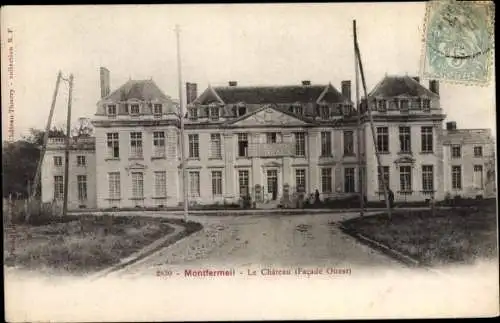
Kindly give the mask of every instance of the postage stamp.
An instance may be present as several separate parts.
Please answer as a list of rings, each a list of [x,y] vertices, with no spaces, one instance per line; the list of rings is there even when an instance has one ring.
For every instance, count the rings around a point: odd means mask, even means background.
[[[421,75],[425,78],[440,80],[455,83],[482,85],[488,84],[490,80],[492,67],[491,65],[494,48],[494,2],[454,1],[431,1],[427,3],[421,69]]]

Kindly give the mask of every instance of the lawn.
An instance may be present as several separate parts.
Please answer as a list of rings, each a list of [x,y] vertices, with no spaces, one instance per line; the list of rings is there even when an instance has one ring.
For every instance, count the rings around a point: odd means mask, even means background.
[[[201,225],[185,225],[179,220],[139,217],[79,215],[81,216],[69,216],[54,223],[41,225],[14,224],[5,227],[4,248],[4,263],[8,266],[14,266],[25,269],[56,273],[66,272],[73,274],[83,274],[95,272],[118,263],[123,259],[140,250],[160,238],[170,234],[174,231],[172,223],[186,226],[186,231],[182,236],[201,229]]]
[[[400,211],[395,209],[391,219],[385,214],[352,219],[342,222],[348,232],[356,232],[420,261],[423,265],[435,266],[460,263],[473,263],[479,259],[497,257],[497,230],[496,201],[488,202],[475,207],[463,207],[448,209],[436,209],[434,216],[430,210]]]

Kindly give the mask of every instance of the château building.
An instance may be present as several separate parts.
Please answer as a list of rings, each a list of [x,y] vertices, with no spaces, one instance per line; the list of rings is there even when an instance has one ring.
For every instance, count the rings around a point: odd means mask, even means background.
[[[321,199],[339,199],[359,194],[359,173],[363,178],[362,191],[369,201],[383,200],[383,189],[379,177],[383,174],[398,201],[420,201],[431,198],[444,199],[447,194],[467,196],[490,196],[495,193],[494,184],[489,183],[494,142],[486,130],[457,130],[448,122],[448,129],[443,128],[444,115],[439,100],[439,81],[430,81],[427,88],[416,77],[402,76],[385,76],[361,103],[361,144],[358,151],[358,113],[351,99],[351,81],[341,81],[340,91],[331,84],[312,84],[309,80],[297,85],[277,86],[242,86],[233,80],[226,86],[209,86],[199,95],[195,83],[186,83],[187,112],[184,116],[187,188],[191,204],[237,203],[242,195],[248,194],[259,203],[277,203],[286,195],[294,196],[299,191],[307,195],[319,192]],[[95,138],[74,140],[70,154],[69,208],[177,207],[183,200],[183,181],[181,165],[179,104],[164,94],[152,80],[130,80],[114,91],[110,92],[109,71],[101,67],[101,95],[93,121]],[[60,139],[51,139],[42,168],[42,200],[47,201],[62,199],[64,146]],[[459,143],[466,159],[460,162],[451,155]],[[366,105],[371,107],[374,124],[375,142],[372,136]],[[379,152],[382,168],[377,169],[375,146]],[[468,185],[470,176],[474,177],[472,190]]]

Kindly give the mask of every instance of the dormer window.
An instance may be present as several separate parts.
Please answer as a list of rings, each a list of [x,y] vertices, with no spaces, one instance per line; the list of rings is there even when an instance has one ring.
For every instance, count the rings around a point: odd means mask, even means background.
[[[110,116],[116,116],[117,112],[116,105],[114,104],[109,104],[111,105],[107,105],[107,114]]]
[[[350,113],[350,105],[346,104],[342,105],[342,114],[346,116],[348,116]]]
[[[325,104],[321,104],[320,107],[320,115],[322,119],[329,119],[330,117],[330,108],[329,106]]]
[[[401,99],[403,100],[400,100],[400,108],[401,112],[408,112],[409,110],[409,100],[405,99]]]
[[[209,109],[210,115],[210,119],[213,120],[218,120],[219,118],[219,108],[218,106],[214,104],[210,104]]]
[[[189,107],[188,110],[189,119],[193,120],[197,120],[198,116],[198,108],[196,107]]]
[[[242,116],[246,114],[246,108],[243,104],[239,104],[238,107],[238,116]]]
[[[430,112],[430,100],[428,99],[422,99],[422,108],[424,112]]]
[[[133,115],[139,115],[140,111],[139,108],[139,104],[131,104],[130,107],[130,114]]]
[[[303,111],[303,108],[301,104],[297,103],[292,106],[292,112],[299,115],[302,115]]]
[[[162,104],[154,104],[153,107],[153,113],[156,115],[161,115],[163,113],[162,110]]]
[[[382,99],[377,101],[377,110],[380,112],[386,112],[387,110],[387,101]]]

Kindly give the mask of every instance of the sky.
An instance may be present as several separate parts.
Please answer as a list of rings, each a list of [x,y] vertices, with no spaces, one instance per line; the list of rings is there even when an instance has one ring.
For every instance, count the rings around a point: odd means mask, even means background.
[[[96,104],[100,97],[99,78],[99,66],[107,67],[111,73],[111,90],[115,89],[130,79],[153,79],[165,93],[175,99],[179,98],[175,25],[179,23],[181,31],[182,82],[197,82],[199,94],[209,85],[224,85],[233,80],[242,85],[300,84],[301,80],[309,80],[314,84],[326,84],[330,82],[339,90],[341,80],[354,80],[354,64],[352,20],[357,22],[358,40],[361,50],[368,90],[372,89],[385,75],[419,75],[425,8],[425,3],[358,3],[354,4],[266,4],[82,6],[27,6],[2,8],[2,92],[11,88],[15,90],[13,99],[15,138],[27,135],[31,127],[43,129],[47,120],[58,71],[62,71],[64,77],[74,74],[74,87],[72,105],[72,123],[80,117],[92,117],[96,110]],[[440,83],[441,104],[448,121],[456,121],[459,128],[489,128],[496,132],[494,78],[487,87]],[[53,125],[65,126],[68,94],[68,85],[62,82],[57,100]],[[9,95],[2,95],[2,136],[6,138]],[[7,82],[8,48],[12,44],[14,77],[11,84]],[[8,27],[12,30],[13,43],[6,43]],[[429,81],[422,81],[427,87]]]

